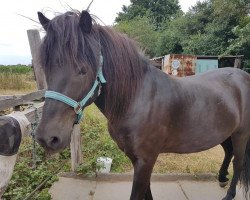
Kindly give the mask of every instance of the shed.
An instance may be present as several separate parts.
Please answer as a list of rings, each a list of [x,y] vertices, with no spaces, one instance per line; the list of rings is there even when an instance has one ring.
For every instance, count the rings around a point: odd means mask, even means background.
[[[163,65],[164,56],[160,56],[162,57],[157,57],[150,59],[153,65],[157,68],[161,70]]]
[[[219,68],[219,62],[218,57],[214,56],[197,56],[197,60],[196,65],[195,74],[198,74],[203,73],[210,70],[217,69]]]
[[[170,75],[181,77],[183,77],[193,75],[203,73],[210,70],[226,67],[229,67],[242,68],[241,64],[241,60],[243,57],[243,55],[233,56],[221,56],[223,57],[215,56],[198,56],[194,55],[178,54],[170,54],[164,56],[152,59],[154,62],[156,67],[160,68],[162,70],[166,73]]]

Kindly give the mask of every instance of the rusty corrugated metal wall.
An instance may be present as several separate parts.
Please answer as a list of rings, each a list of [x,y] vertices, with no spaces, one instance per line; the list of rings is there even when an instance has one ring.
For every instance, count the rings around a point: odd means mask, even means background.
[[[164,58],[163,67],[163,71],[168,74],[174,76],[183,77],[193,75],[195,74],[196,63],[197,57],[192,55],[187,55],[173,54],[169,54],[171,55],[166,55]]]

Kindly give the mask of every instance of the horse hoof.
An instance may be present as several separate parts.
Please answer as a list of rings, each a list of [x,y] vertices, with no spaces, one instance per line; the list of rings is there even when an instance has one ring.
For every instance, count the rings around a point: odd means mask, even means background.
[[[225,181],[227,182],[219,182],[220,187],[222,187],[223,188],[227,186],[229,181]]]

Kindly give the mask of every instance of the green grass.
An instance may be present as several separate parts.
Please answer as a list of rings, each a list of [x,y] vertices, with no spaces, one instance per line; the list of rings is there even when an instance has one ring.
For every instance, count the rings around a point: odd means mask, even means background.
[[[9,66],[0,65],[0,73],[9,73],[22,74],[26,74],[32,72],[32,68],[28,66],[22,65],[16,65],[12,66],[8,65]]]

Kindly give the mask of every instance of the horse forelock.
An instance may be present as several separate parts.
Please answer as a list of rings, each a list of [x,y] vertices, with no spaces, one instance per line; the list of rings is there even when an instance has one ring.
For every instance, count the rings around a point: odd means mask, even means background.
[[[98,45],[97,40],[93,37],[89,38],[88,35],[83,35],[79,26],[80,12],[76,11],[72,11],[59,15],[54,18],[49,22],[47,32],[44,38],[40,48],[40,60],[41,64],[45,69],[45,73],[53,67],[63,67],[61,66],[76,68],[86,68],[89,66],[96,66],[97,56],[95,53],[98,49]],[[94,67],[93,69],[95,72],[96,70]],[[89,70],[88,68],[84,70]],[[94,30],[93,33],[95,35]]]
[[[100,58],[100,53],[102,54],[104,59],[103,70],[104,75],[107,81],[104,88],[105,98],[105,105],[104,110],[109,120],[118,120],[127,110],[134,96],[135,96],[144,74],[147,70],[149,65],[148,61],[143,57],[135,42],[127,37],[125,34],[119,33],[107,26],[101,26],[94,21],[91,32],[88,34],[83,34],[79,26],[80,12],[75,11],[65,13],[54,18],[48,26],[47,33],[41,46],[41,52],[40,56],[41,60],[41,65],[45,67],[45,72],[55,65],[61,66],[70,65],[78,68],[91,66],[92,71],[94,72],[93,76],[96,76],[96,71],[99,66]]]

